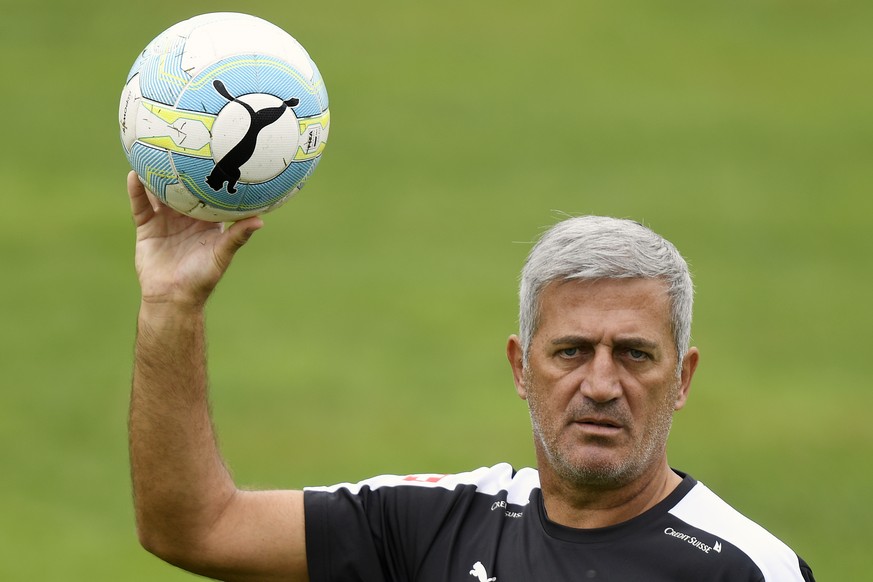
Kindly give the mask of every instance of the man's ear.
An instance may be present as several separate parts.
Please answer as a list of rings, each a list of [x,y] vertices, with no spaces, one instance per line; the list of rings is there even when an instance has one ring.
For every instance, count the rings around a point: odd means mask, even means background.
[[[520,339],[517,335],[511,335],[508,340],[506,352],[512,371],[517,393],[522,400],[527,400],[527,389],[525,379],[523,351]]]
[[[699,350],[692,346],[687,352],[683,360],[680,376],[680,386],[674,406],[674,410],[681,410],[686,404],[690,390],[691,382],[699,361]]]

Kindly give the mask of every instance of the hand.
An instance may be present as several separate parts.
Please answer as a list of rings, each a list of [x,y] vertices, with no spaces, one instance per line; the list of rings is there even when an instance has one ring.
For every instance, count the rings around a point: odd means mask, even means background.
[[[227,269],[234,255],[264,223],[260,217],[251,217],[234,223],[227,229],[224,224],[201,221],[179,213],[160,202],[146,191],[135,172],[128,173],[127,184],[136,231],[136,247],[135,264],[142,291],[143,303],[172,303],[194,307],[202,307]]]

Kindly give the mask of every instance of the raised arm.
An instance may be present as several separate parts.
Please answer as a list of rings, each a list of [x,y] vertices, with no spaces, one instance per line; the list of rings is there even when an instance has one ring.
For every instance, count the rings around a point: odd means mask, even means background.
[[[151,199],[133,171],[128,175],[128,188],[136,230],[136,269],[142,292],[138,322],[129,425],[130,453],[137,528],[142,546],[163,559],[192,572],[224,580],[307,580],[302,491],[244,491],[237,488],[219,453],[209,411],[204,318],[204,306],[236,253],[264,223],[256,217],[240,221],[225,229],[223,225],[193,220]]]

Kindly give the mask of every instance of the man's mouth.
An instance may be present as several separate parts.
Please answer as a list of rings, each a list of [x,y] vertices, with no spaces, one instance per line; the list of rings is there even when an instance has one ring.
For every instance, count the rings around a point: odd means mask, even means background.
[[[623,429],[623,424],[617,420],[607,417],[601,417],[585,417],[574,420],[574,424],[583,430],[588,433],[600,435],[611,435],[616,433]]]
[[[576,420],[575,422],[580,424],[598,426],[612,428],[622,428],[622,424],[619,422],[610,418],[604,417],[587,417]]]

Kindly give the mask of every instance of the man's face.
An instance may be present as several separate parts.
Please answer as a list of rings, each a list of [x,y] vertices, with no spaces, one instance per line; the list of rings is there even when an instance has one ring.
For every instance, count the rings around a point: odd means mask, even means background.
[[[553,476],[577,486],[612,488],[628,484],[648,472],[666,465],[666,444],[674,411],[683,407],[697,360],[697,351],[692,348],[684,360],[681,374],[677,374],[677,354],[671,330],[669,301],[664,281],[653,279],[606,279],[594,281],[568,281],[549,284],[542,292],[538,328],[533,337],[527,367],[522,364],[521,348],[517,337],[510,338],[508,349],[519,395],[528,402],[541,474],[546,478]]]

